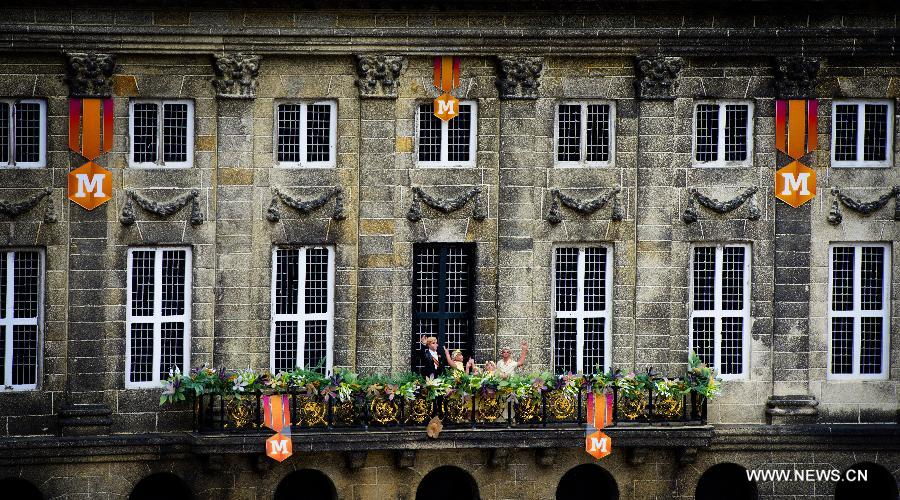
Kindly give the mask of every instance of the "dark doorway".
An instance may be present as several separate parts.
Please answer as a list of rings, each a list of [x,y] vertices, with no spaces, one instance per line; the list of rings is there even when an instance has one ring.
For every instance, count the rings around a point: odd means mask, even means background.
[[[416,493],[416,500],[480,500],[477,484],[473,477],[467,472],[457,467],[451,466],[441,466],[426,474],[419,484]]]
[[[139,481],[130,494],[129,500],[192,500],[194,497],[188,485],[177,475],[170,473],[157,473],[146,477]]]
[[[619,500],[619,493],[616,481],[610,473],[601,467],[593,464],[584,464],[575,467],[566,472],[559,481],[556,493],[556,500]]]
[[[726,498],[730,500],[757,500],[758,494],[756,482],[748,480],[746,468],[733,463],[723,463],[712,466],[703,473],[697,484],[695,495],[695,500],[720,500]]]
[[[274,500],[338,500],[337,492],[334,484],[329,477],[320,471],[313,469],[300,469],[289,474],[282,479],[277,488],[274,495]]]
[[[898,488],[897,481],[887,469],[880,465],[869,462],[854,464],[845,471],[841,481],[836,484],[834,500],[855,500],[859,499],[874,500],[898,500]]]
[[[20,500],[42,500],[43,496],[39,489],[29,481],[19,478],[5,478],[0,480],[0,490],[4,498],[12,498]]]

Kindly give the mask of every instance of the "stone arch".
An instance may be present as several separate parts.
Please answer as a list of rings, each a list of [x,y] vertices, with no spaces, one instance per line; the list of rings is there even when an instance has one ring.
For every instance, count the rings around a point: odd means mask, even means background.
[[[712,466],[703,473],[698,481],[695,492],[695,500],[718,500],[726,497],[732,500],[756,500],[758,496],[758,490],[755,481],[750,481],[747,477],[747,471],[743,466],[733,463],[721,463]]]
[[[299,469],[286,475],[279,483],[274,494],[274,500],[337,500],[337,490],[332,480],[324,473],[315,469]]]
[[[844,472],[843,478],[852,480],[836,482],[834,500],[854,500],[858,499],[877,500],[896,500],[898,496],[898,486],[897,481],[891,473],[884,467],[874,462],[861,462],[848,467]],[[865,481],[859,476],[864,473]]]
[[[556,500],[589,500],[619,500],[618,486],[612,474],[598,465],[589,463],[576,466],[568,470],[559,481],[556,491]]]
[[[140,480],[132,490],[128,500],[193,500],[194,496],[188,485],[181,477],[169,472],[162,472],[149,475]]]
[[[480,500],[480,496],[477,483],[472,475],[458,467],[448,465],[435,468],[423,477],[416,490],[416,500]]]

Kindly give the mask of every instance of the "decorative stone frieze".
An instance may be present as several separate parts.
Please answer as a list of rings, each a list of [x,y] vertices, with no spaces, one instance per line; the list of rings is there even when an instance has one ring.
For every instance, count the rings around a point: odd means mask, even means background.
[[[272,223],[280,221],[282,216],[279,207],[279,201],[284,204],[293,209],[304,214],[307,214],[320,208],[333,198],[335,200],[331,218],[334,220],[342,220],[346,219],[346,213],[344,207],[343,187],[339,185],[327,190],[317,197],[311,200],[304,201],[294,195],[288,193],[281,188],[277,186],[272,187],[273,196],[266,217]]]
[[[688,188],[688,205],[682,214],[682,219],[686,224],[691,224],[697,221],[699,217],[699,213],[695,204],[695,200],[701,205],[719,214],[729,213],[742,205],[749,199],[750,203],[747,216],[747,220],[757,220],[761,217],[761,213],[756,201],[755,195],[758,191],[758,187],[753,186],[747,189],[733,198],[724,202],[704,195],[695,188]]]
[[[173,199],[164,201],[156,201],[146,197],[135,191],[126,190],[126,200],[120,215],[120,223],[126,226],[130,226],[136,223],[135,205],[146,211],[161,217],[168,217],[178,212],[189,203],[191,204],[190,224],[199,225],[204,222],[204,216],[199,206],[199,192],[196,188]]]
[[[774,83],[776,98],[789,99],[809,98],[813,96],[817,77],[821,65],[819,58],[797,57],[776,57],[774,68],[775,79]]]
[[[500,97],[504,99],[537,99],[539,96],[540,78],[543,67],[543,59],[538,57],[512,56],[499,56],[498,60],[499,72],[497,83],[500,93]]]
[[[404,60],[401,56],[379,55],[356,55],[356,69],[358,77],[356,82],[361,97],[378,98],[397,98],[398,80],[404,64]]]
[[[678,57],[650,56],[639,56],[636,61],[636,67],[637,77],[635,82],[637,97],[641,99],[675,99],[678,86],[678,76],[683,66],[683,60]]]
[[[65,80],[69,87],[69,93],[71,97],[106,97],[112,95],[112,84],[111,78],[115,68],[115,56],[111,54],[93,53],[82,53],[66,53],[67,63],[66,67],[67,75]]]
[[[213,81],[217,97],[221,98],[250,99],[255,99],[261,56],[236,53],[234,54],[216,55],[213,67],[216,75]]]
[[[895,202],[893,219],[900,222],[900,186],[894,186],[889,192],[872,201],[866,202],[852,198],[842,192],[836,187],[832,187],[831,192],[833,197],[832,202],[831,209],[828,216],[829,223],[836,225],[840,224],[844,218],[841,209],[841,205],[855,212],[865,215],[868,215],[886,206],[893,198]]]
[[[469,190],[455,197],[442,199],[431,196],[418,187],[412,187],[412,202],[407,214],[407,219],[412,222],[419,222],[423,217],[421,203],[423,202],[427,205],[445,214],[459,210],[469,202],[473,197],[475,201],[472,214],[473,220],[482,221],[487,217],[487,212],[482,192],[480,187],[476,186]]]
[[[551,190],[551,204],[545,219],[552,224],[558,224],[563,221],[561,210],[561,205],[584,215],[590,215],[608,205],[611,200],[613,204],[611,216],[611,220],[617,222],[623,220],[624,214],[618,196],[622,188],[614,187],[606,194],[593,199],[583,200],[566,195],[557,189]]]
[[[43,190],[24,199],[19,201],[12,201],[0,199],[0,213],[13,219],[29,211],[33,208],[44,198],[52,195],[52,189],[48,187]],[[58,220],[53,206],[52,199],[48,201],[44,216],[44,222],[49,223],[54,223]]]

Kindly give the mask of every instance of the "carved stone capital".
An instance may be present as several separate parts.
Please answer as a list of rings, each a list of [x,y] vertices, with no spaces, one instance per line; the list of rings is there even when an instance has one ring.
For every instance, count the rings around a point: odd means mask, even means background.
[[[106,97],[112,95],[111,77],[115,68],[115,56],[111,54],[91,53],[67,53],[66,76],[65,80],[69,87],[69,93],[71,97]]]
[[[776,97],[781,99],[798,98],[808,98],[813,96],[817,77],[821,66],[820,59],[797,56],[776,58],[774,66],[774,85]]]
[[[543,58],[519,56],[498,56],[499,73],[497,81],[501,99],[537,99],[539,96],[540,78],[543,67]]]
[[[361,97],[378,98],[397,98],[398,81],[405,61],[401,56],[379,55],[356,55],[357,84]]]
[[[650,56],[639,56],[636,61],[636,78],[635,82],[637,97],[641,99],[675,99],[678,87],[678,76],[683,66],[683,60],[678,57]]]
[[[250,99],[255,98],[256,94],[258,71],[260,66],[261,56],[238,53],[213,56],[215,60],[213,65],[216,77],[213,82],[218,98]]]

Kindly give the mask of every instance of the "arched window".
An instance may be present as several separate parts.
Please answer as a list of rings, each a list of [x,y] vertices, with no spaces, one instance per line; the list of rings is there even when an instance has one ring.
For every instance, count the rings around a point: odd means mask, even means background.
[[[611,474],[600,466],[592,464],[582,464],[571,469],[564,474],[558,484],[556,492],[556,500],[619,500],[619,493],[617,483]]]
[[[479,500],[480,498],[476,481],[469,473],[460,468],[452,466],[441,466],[426,474],[420,482],[416,492],[416,500]]]
[[[171,473],[164,472],[153,474],[144,478],[137,483],[129,496],[129,500],[192,500],[194,497],[188,485],[178,476]]]
[[[274,500],[338,500],[337,492],[334,484],[329,477],[320,471],[313,469],[300,469],[289,474],[282,479],[275,491]]]
[[[0,480],[0,490],[5,498],[14,498],[20,500],[42,500],[43,496],[39,489],[29,481],[19,478],[5,478]]]
[[[724,498],[731,500],[757,500],[758,494],[756,482],[748,480],[746,468],[733,463],[721,463],[711,467],[704,472],[698,481],[695,493],[695,500],[720,500]]]
[[[834,500],[855,500],[859,499],[874,500],[896,500],[898,496],[898,488],[897,481],[887,469],[875,463],[863,462],[854,465],[845,470],[841,481],[836,483]]]

